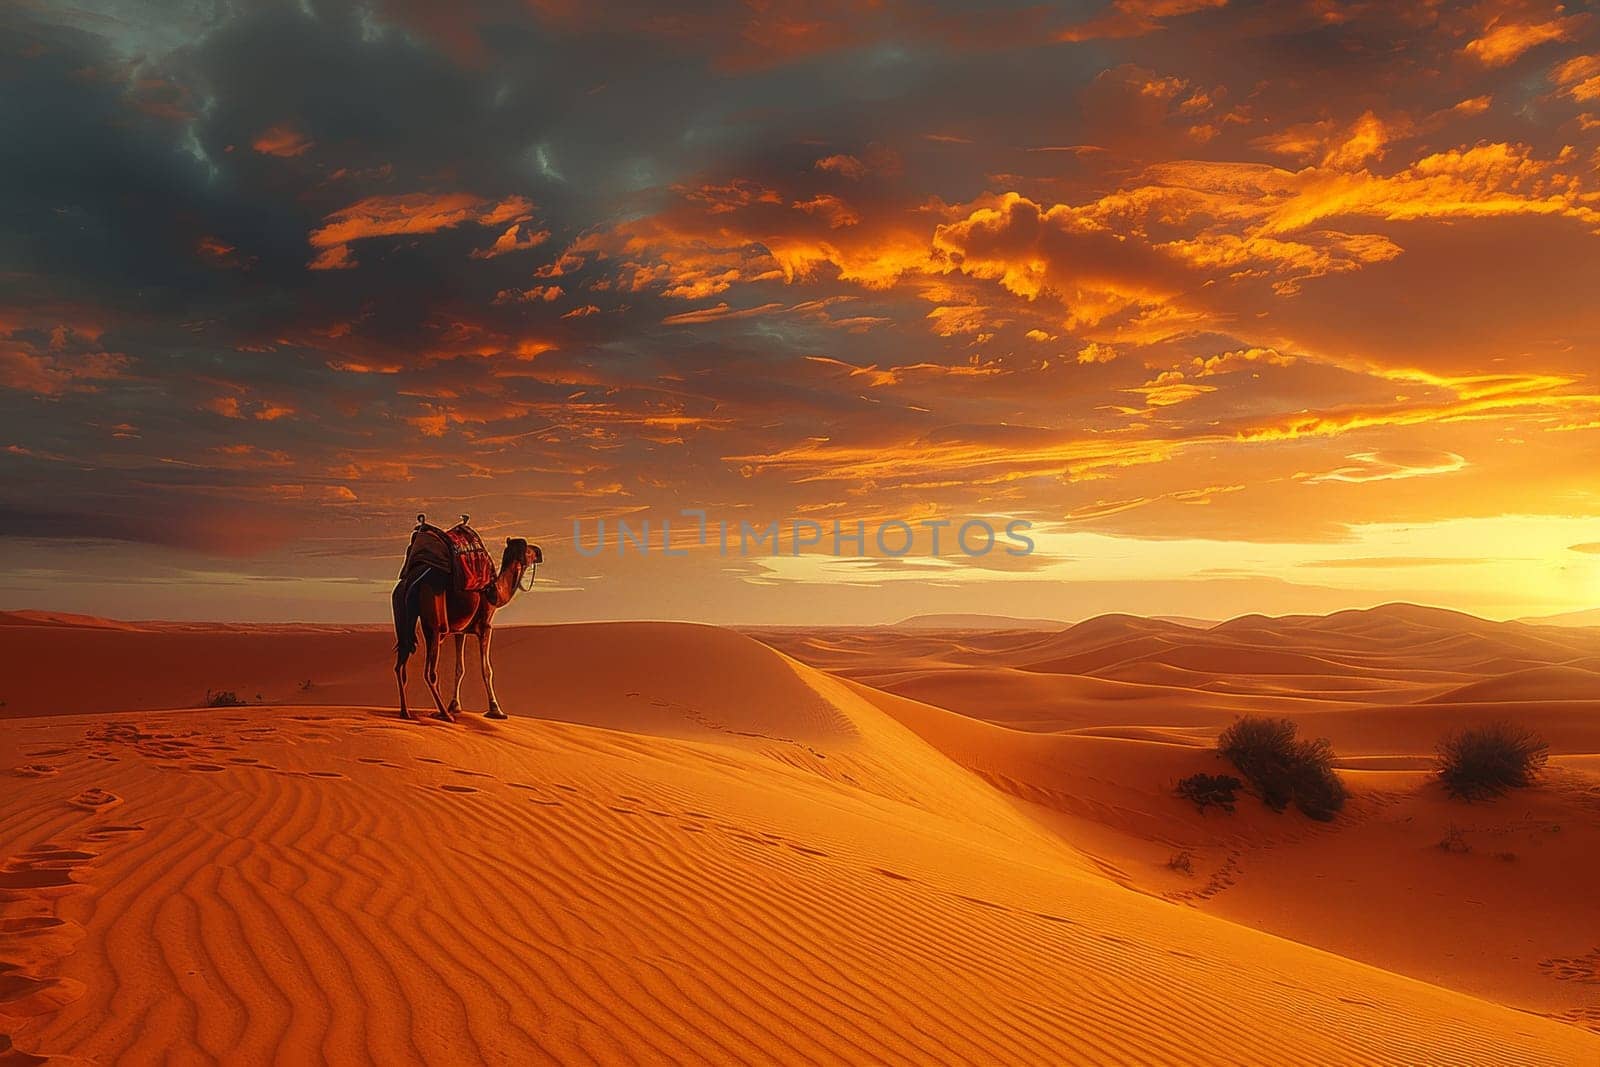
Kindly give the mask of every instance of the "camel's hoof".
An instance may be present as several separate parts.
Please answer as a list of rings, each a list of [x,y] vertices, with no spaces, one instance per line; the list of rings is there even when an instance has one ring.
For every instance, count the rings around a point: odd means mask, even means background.
[[[452,723],[456,722],[455,717],[449,713],[444,711],[434,713],[434,717],[443,721]]]
[[[399,713],[399,719],[410,721],[415,721],[415,717],[410,714],[407,710],[402,709]]]
[[[452,716],[461,711],[461,704],[457,701],[453,701],[448,707],[448,711]]]
[[[494,705],[485,713],[485,717],[494,720],[504,720],[510,717],[500,709],[498,705]]]

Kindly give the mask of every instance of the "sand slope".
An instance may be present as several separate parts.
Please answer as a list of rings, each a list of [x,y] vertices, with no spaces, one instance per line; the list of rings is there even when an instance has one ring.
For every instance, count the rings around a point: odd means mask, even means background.
[[[1023,733],[861,687],[799,664],[743,636],[701,626],[623,624],[506,630],[497,641],[497,684],[514,720],[407,724],[391,718],[386,645],[380,632],[277,629],[233,638],[179,628],[121,631],[132,646],[92,646],[132,672],[154,653],[182,678],[137,680],[153,693],[255,683],[327,705],[125,712],[108,689],[90,714],[11,717],[1,738],[0,1030],[26,1052],[114,1061],[749,1062],[1595,1062],[1600,1035],[1296,943],[1208,914],[1125,855],[1129,841],[1177,840],[1206,825],[1153,784],[1206,758],[1185,730],[1127,726],[1131,736]],[[48,696],[49,658],[108,631],[53,623],[57,639],[9,633],[39,661],[7,661],[8,692]],[[1233,831],[1243,838],[1314,841],[1305,824],[1241,810]],[[1576,945],[1550,965],[1552,986],[1584,988],[1593,946]]]

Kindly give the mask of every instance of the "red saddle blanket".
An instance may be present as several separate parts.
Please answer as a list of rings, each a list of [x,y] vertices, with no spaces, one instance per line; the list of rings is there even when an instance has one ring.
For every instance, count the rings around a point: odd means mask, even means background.
[[[401,573],[402,579],[422,566],[433,567],[450,573],[454,588],[461,592],[481,592],[496,580],[497,572],[493,558],[475,530],[463,523],[446,530],[423,522],[414,530]]]

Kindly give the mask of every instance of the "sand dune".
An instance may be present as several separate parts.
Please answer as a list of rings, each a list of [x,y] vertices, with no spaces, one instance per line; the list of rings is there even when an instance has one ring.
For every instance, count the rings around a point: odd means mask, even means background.
[[[7,619],[0,849],[0,1030],[23,1052],[115,1062],[229,1061],[638,1062],[1596,1062],[1592,880],[1600,746],[1572,704],[1533,703],[1556,726],[1572,711],[1551,788],[1465,812],[1430,793],[1417,771],[1351,769],[1352,813],[1330,827],[1244,805],[1235,816],[1201,815],[1169,794],[1173,778],[1214,764],[1204,746],[1235,697],[994,666],[1004,676],[1078,685],[1073,714],[1100,713],[1073,732],[1012,729],[807,667],[747,636],[707,627],[642,623],[510,628],[497,637],[496,684],[513,720],[403,723],[393,718],[387,639],[380,629],[121,626]],[[1377,705],[1301,695],[1272,705],[1318,708],[1318,726],[1374,734],[1397,709],[1438,727],[1467,704]],[[897,670],[893,638],[873,656],[857,634],[789,636],[873,673]],[[964,671],[932,645],[919,645],[904,683]],[[272,704],[186,711],[209,687],[263,694]],[[1449,820],[1465,821],[1473,852],[1448,854],[1428,839]],[[1008,635],[987,653],[1001,660],[1035,655],[1039,635]],[[108,666],[98,688],[62,667],[90,655]],[[1407,941],[1392,904],[1430,900]],[[1404,733],[1372,760],[1424,752]],[[982,645],[955,637],[950,655],[982,663]],[[1192,875],[1167,868],[1176,850],[1193,854]]]
[[[1531,700],[1600,702],[1600,672],[1568,665],[1532,667],[1479,681],[1449,691],[1431,699],[1443,703],[1478,703]]]
[[[1000,630],[1025,630],[1029,631],[1066,629],[1069,624],[1056,620],[1037,618],[1022,618],[1000,615],[946,613],[942,614],[925,614],[908,617],[893,624],[896,629],[925,629],[971,631]]]

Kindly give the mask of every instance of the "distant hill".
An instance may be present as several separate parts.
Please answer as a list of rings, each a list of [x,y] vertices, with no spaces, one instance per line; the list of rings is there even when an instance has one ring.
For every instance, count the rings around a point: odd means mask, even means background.
[[[1515,620],[1522,623],[1536,625],[1547,625],[1571,627],[1581,627],[1600,626],[1600,609],[1589,610],[1539,617],[1527,617]]]
[[[1029,630],[1058,631],[1066,629],[1070,624],[1059,620],[1011,617],[999,615],[948,613],[913,616],[892,624],[893,628],[908,629],[987,630]]]

